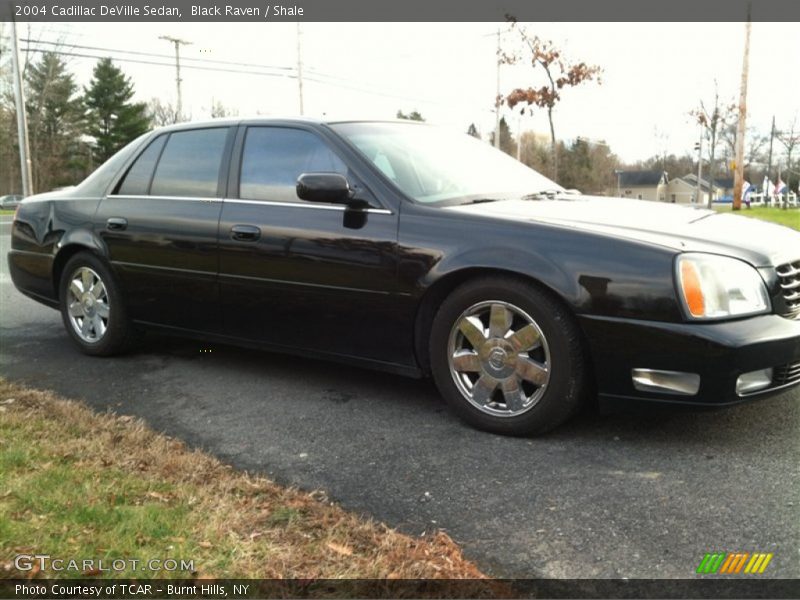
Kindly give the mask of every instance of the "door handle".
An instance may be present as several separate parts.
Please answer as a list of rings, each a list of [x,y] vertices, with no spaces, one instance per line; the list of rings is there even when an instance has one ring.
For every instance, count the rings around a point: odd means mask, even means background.
[[[126,229],[128,224],[127,220],[124,218],[116,217],[112,217],[107,220],[107,229],[117,231],[121,231]]]
[[[234,225],[231,229],[231,238],[238,241],[244,241],[249,242],[256,241],[260,238],[261,232],[260,228],[252,225]]]

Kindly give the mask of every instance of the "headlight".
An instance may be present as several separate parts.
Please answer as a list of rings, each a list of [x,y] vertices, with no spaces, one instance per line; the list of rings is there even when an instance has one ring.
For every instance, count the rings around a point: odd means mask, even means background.
[[[711,319],[764,313],[770,311],[770,301],[764,282],[756,269],[744,262],[737,259],[709,254],[687,253],[679,256],[677,262],[677,276],[679,291],[684,307],[691,318],[698,319]]]

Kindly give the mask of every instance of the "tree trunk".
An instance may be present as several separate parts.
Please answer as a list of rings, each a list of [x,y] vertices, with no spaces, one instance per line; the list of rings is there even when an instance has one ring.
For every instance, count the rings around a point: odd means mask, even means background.
[[[553,181],[557,182],[558,176],[558,159],[556,141],[552,116],[552,107],[548,107],[548,115],[551,137],[551,174]]]

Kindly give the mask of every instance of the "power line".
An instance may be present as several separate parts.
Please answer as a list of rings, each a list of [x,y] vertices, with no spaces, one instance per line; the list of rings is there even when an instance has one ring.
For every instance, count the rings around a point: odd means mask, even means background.
[[[296,79],[295,68],[282,66],[247,63],[200,58],[182,57],[180,62],[184,68],[246,74],[254,74],[266,76],[281,76]],[[52,52],[56,54],[81,58],[92,58],[99,59],[107,57],[79,52],[67,52],[63,50],[46,50],[30,47],[30,43],[57,46],[67,46],[73,49],[90,50],[169,60],[174,60],[173,56],[156,53],[68,43],[23,38],[29,45],[26,51],[31,52]],[[320,72],[314,69],[307,69],[303,66],[304,73],[312,74],[303,78],[322,84],[369,93],[374,95],[430,104],[444,105],[445,103],[427,99],[404,96],[396,92],[386,93],[367,88],[352,85],[353,81],[336,76]],[[235,67],[251,67],[257,69],[269,69],[285,72],[280,74],[272,74],[264,72],[239,69],[216,69],[185,64],[185,60],[197,63],[228,65]],[[112,58],[117,61],[158,66],[174,66],[172,64],[114,56]]]
[[[68,46],[72,49],[90,50],[155,58],[159,58],[173,60],[173,56],[169,55],[140,51],[119,49],[97,46],[92,46],[45,40],[35,40],[27,38],[20,38],[27,43],[40,44],[56,46]],[[293,72],[297,69],[293,67],[234,61],[228,61],[203,58],[198,58],[181,56],[181,60],[183,65],[187,61],[191,61],[201,63],[227,65],[238,67],[249,67],[261,69],[271,69],[279,71]],[[308,69],[304,64],[303,69],[309,73],[317,76],[348,83],[353,81],[348,79],[324,73],[312,68]]]
[[[119,62],[157,66],[174,67],[174,63],[160,62],[145,60],[96,54],[69,52],[62,50],[49,50],[27,47],[24,51],[38,53],[49,53],[66,56],[95,59],[111,58]],[[208,71],[238,73],[243,74],[293,78],[297,76],[290,73],[284,74],[260,72],[256,71],[208,66],[194,65],[188,65],[184,64],[182,68]]]
[[[381,92],[373,89],[351,85],[345,82],[326,81],[316,76],[312,77],[304,75],[305,80],[325,85],[367,93],[372,95],[407,101],[440,105],[445,105],[449,103],[420,98],[404,96],[393,93]],[[272,73],[261,71],[228,68],[197,65],[193,64],[189,65],[184,64],[183,68],[205,71],[221,72],[293,79],[297,79],[297,75],[293,72],[281,73]],[[99,60],[110,57],[107,55],[92,54],[77,52],[70,52],[62,50],[49,50],[27,47],[25,51],[39,53],[52,53],[58,55]],[[174,68],[174,63],[161,62],[123,57],[110,56],[118,62],[168,67]]]
[[[66,46],[83,50],[90,50],[159,58],[173,60],[173,56],[169,55],[131,50],[118,49],[96,46],[92,46],[40,40],[35,40],[24,38],[21,40],[28,43],[42,44],[56,46]],[[287,71],[292,71],[293,67],[288,67],[250,63],[217,60],[204,58],[181,57],[181,61],[191,61],[204,63],[226,65],[244,67],[250,67],[271,69]]]

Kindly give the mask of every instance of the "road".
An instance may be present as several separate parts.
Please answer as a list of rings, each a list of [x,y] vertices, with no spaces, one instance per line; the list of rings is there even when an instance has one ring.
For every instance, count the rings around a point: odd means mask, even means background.
[[[5,255],[9,246],[8,225],[0,225],[0,375],[82,400],[99,411],[110,410],[143,418],[154,428],[180,438],[232,464],[308,490],[321,489],[347,509],[367,514],[414,535],[437,528],[446,530],[487,573],[508,577],[690,577],[707,551],[772,551],[776,554],[764,576],[800,578],[800,391],[719,412],[666,412],[601,416],[588,412],[551,434],[535,439],[510,439],[475,431],[461,424],[446,410],[431,383],[310,360],[175,339],[148,337],[132,355],[113,359],[88,358],[77,353],[63,331],[58,313],[20,296],[10,282]]]

